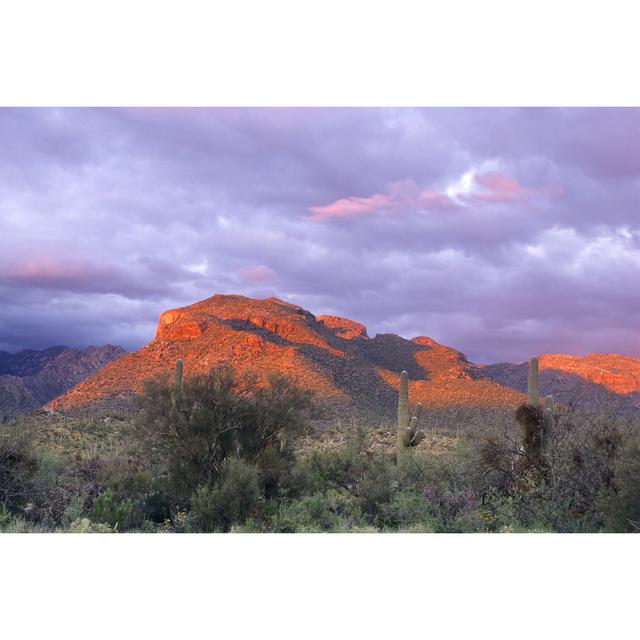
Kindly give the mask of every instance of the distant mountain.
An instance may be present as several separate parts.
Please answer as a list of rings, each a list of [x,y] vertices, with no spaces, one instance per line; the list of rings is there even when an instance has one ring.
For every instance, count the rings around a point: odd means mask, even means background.
[[[634,411],[640,409],[640,357],[611,354],[589,354],[585,356],[577,356],[565,354],[547,354],[539,357],[540,381],[540,391],[542,395],[551,394],[557,401],[567,405],[574,404],[590,409],[602,408],[617,411]],[[479,375],[494,382],[521,392],[527,392],[528,364],[499,363],[478,368]]]
[[[40,351],[34,350],[26,350],[13,354],[0,351],[0,420],[37,409],[96,372],[102,367],[125,354],[123,348],[107,345],[102,347],[92,347],[82,350],[71,349],[59,346]]]
[[[144,381],[157,375],[169,376],[178,358],[185,361],[185,374],[205,372],[218,363],[230,362],[241,372],[252,372],[262,379],[273,371],[291,374],[300,385],[315,392],[318,401],[339,418],[373,415],[391,417],[395,412],[399,374],[405,368],[409,373],[411,402],[423,401],[432,406],[516,406],[523,396],[514,390],[482,378],[463,354],[426,337],[409,340],[390,333],[369,338],[363,325],[350,320],[333,316],[316,316],[298,306],[273,298],[257,300],[235,295],[216,295],[210,298],[183,308],[166,311],[160,317],[155,338],[138,351],[126,354],[50,403],[48,407],[64,410],[100,406],[124,409],[130,406],[133,395],[142,391]]]

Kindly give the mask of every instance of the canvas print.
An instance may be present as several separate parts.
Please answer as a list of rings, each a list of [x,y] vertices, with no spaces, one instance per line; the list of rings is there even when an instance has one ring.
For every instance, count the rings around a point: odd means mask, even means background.
[[[603,108],[122,108],[1,108],[0,113],[0,532],[195,533],[383,533],[632,532],[640,530],[640,209],[640,110]]]

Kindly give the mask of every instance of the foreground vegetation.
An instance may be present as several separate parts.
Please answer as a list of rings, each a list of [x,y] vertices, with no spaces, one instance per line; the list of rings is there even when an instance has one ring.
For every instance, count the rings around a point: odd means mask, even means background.
[[[640,428],[608,417],[582,415],[567,409],[560,413],[544,464],[531,464],[518,426],[462,430],[462,434],[436,453],[429,447],[408,451],[397,461],[394,447],[371,449],[371,430],[353,428],[344,444],[330,447],[329,436],[301,450],[312,405],[310,396],[283,378],[274,377],[266,387],[258,388],[251,379],[236,379],[231,369],[217,368],[207,376],[197,376],[170,386],[158,380],[148,385],[138,418],[74,419],[41,415],[18,419],[0,427],[0,530],[7,532],[445,532],[569,532],[636,531],[640,526]]]

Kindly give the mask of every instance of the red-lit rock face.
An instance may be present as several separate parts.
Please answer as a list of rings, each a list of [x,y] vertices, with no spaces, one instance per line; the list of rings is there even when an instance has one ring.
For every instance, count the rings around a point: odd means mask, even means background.
[[[590,354],[584,357],[561,354],[550,354],[539,357],[539,369],[553,369],[576,375],[593,383],[600,385],[617,394],[627,394],[640,391],[640,358],[615,354]]]
[[[472,380],[470,373],[474,367],[467,360],[464,354],[446,346],[440,344],[428,337],[424,336],[420,336],[410,340],[415,344],[427,347],[427,349],[416,352],[416,360],[425,370],[429,372],[429,379],[434,380],[452,380],[461,379]]]
[[[354,321],[336,316],[326,315],[317,316],[317,320],[331,330],[338,336],[345,339],[362,338],[368,339],[367,331],[365,326]]]
[[[392,415],[395,410],[399,371],[409,370],[411,401],[434,405],[515,406],[523,397],[519,393],[487,380],[477,380],[475,369],[461,353],[425,337],[416,338],[411,341],[389,334],[368,339],[365,326],[347,319],[330,316],[317,317],[299,307],[273,298],[256,300],[234,295],[217,295],[184,308],[169,310],[161,315],[154,340],[137,352],[126,354],[49,404],[52,409],[68,409],[127,398],[142,391],[145,380],[158,376],[169,376],[178,358],[185,362],[185,375],[208,372],[216,364],[231,363],[239,373],[251,373],[263,382],[272,371],[291,375],[299,385],[314,392],[319,403],[339,410],[340,415],[360,413]]]
[[[185,339],[198,337],[206,331],[208,325],[204,319],[194,320],[187,314],[181,313],[181,310],[171,310],[161,314],[156,331],[156,339]]]

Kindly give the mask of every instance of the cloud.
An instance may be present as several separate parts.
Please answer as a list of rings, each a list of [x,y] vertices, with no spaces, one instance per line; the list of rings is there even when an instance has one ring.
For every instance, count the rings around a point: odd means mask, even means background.
[[[327,205],[310,207],[310,220],[321,221],[336,218],[349,218],[372,214],[417,211],[451,210],[460,207],[483,203],[512,203],[535,193],[520,186],[516,179],[492,170],[479,173],[476,168],[470,168],[459,179],[442,190],[435,188],[419,188],[411,178],[397,181],[389,185],[386,194],[376,193],[366,197],[348,196]],[[548,187],[538,190],[540,194],[553,195],[557,191]]]
[[[480,189],[472,193],[466,198],[471,201],[475,200],[491,202],[498,202],[507,203],[516,201],[524,197],[526,190],[514,179],[510,177],[494,171],[489,171],[475,176],[475,183]]]
[[[271,269],[264,265],[255,265],[242,268],[240,272],[243,279],[249,283],[255,284],[269,282],[275,280],[277,274]]]
[[[523,360],[536,351],[639,351],[638,305],[628,285],[640,276],[638,189],[640,178],[640,109],[0,109],[0,349],[115,342],[132,349],[151,339],[159,312],[219,293],[277,295],[312,310],[350,317],[367,325],[370,333],[396,331],[408,336],[425,334],[462,350],[477,361]]]
[[[397,213],[413,209],[421,211],[433,209],[443,209],[455,207],[456,203],[446,194],[427,189],[420,189],[411,178],[397,181],[389,185],[386,194],[376,193],[366,197],[351,196],[339,199],[329,205],[308,207],[311,213],[310,220],[318,221],[336,218],[347,218],[380,213]]]

